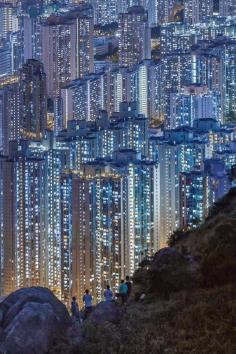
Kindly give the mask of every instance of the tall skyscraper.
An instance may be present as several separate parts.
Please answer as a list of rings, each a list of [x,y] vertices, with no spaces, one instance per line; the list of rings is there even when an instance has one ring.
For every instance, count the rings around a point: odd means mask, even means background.
[[[18,30],[17,8],[16,6],[9,2],[4,3],[3,1],[0,6],[0,39],[7,39],[11,32],[14,32]]]
[[[193,85],[189,86],[185,86],[180,93],[174,93],[170,95],[170,120],[169,125],[173,130],[179,126],[193,126],[193,122],[197,119],[210,118],[216,119],[218,121],[223,122],[222,109],[222,101],[220,93],[216,91],[209,91],[207,86],[201,85]]]
[[[20,140],[21,138],[38,139],[41,137],[44,130],[47,126],[47,106],[46,83],[46,77],[41,63],[35,60],[29,60],[22,68],[17,76],[11,76],[4,78],[0,84],[0,99],[1,103],[0,108],[0,117],[2,130],[0,134],[2,150],[4,154],[9,154],[9,142],[15,140]]]
[[[19,16],[20,35],[21,53],[22,61],[25,62],[29,59],[33,59],[40,60],[42,59],[42,46],[41,27],[41,23],[42,19],[38,16],[31,16],[27,13],[24,13]]]
[[[92,4],[94,9],[94,18],[95,24],[102,24],[102,25],[114,22],[117,22],[118,18],[118,5],[116,0],[92,0]]]
[[[175,6],[178,2],[179,1],[173,0],[148,0],[147,3],[148,12],[148,16],[152,18],[152,21],[150,18],[150,24],[155,24],[155,25],[163,23],[167,23],[173,15]]]
[[[191,227],[196,228],[200,223],[206,215],[207,210],[206,195],[206,180],[204,172],[200,171],[191,171],[193,172],[182,174],[180,176],[180,228]]]
[[[235,66],[236,60],[236,46],[234,41],[223,37],[221,41],[216,39],[213,46],[208,47],[207,50],[208,57],[217,58],[215,59],[219,62],[218,69],[216,67],[215,70],[211,69],[212,73],[212,77],[213,79],[218,70],[218,76],[217,80],[219,89],[221,92],[223,100],[223,113],[226,119],[233,120],[235,117],[236,88],[235,84],[236,72]],[[215,80],[210,79],[214,83]]]
[[[39,62],[33,59],[26,62],[23,66],[20,72],[20,86],[21,124],[21,131],[22,137],[34,138],[38,139],[42,136],[43,132],[47,127],[47,106],[46,83],[46,74],[45,76],[43,65]]]
[[[64,190],[70,188],[72,192],[72,206],[70,210],[70,204],[63,204],[65,210],[63,213],[64,230],[68,229],[69,225],[65,224],[66,213],[72,209],[72,293],[77,295],[80,300],[86,288],[91,289],[95,300],[101,300],[103,290],[109,282],[113,288],[117,288],[121,277],[121,256],[122,238],[121,185],[121,176],[108,168],[104,168],[98,165],[84,166],[79,175],[66,176],[62,180],[62,187]],[[72,186],[67,184],[72,183]]]
[[[18,31],[10,34],[10,40],[9,38],[10,43],[11,61],[11,73],[13,74],[17,74],[20,69],[21,68],[23,63],[22,50],[21,36],[20,31]]]
[[[64,126],[66,127],[68,120],[76,119],[77,120],[95,121],[99,114],[100,110],[104,110],[104,82],[102,74],[92,74],[84,77],[84,79],[75,80],[68,84],[63,86],[61,92],[63,103],[63,112]]]
[[[3,293],[8,293],[23,286],[40,285],[49,287],[58,297],[62,299],[62,259],[63,241],[61,234],[60,179],[66,160],[63,146],[58,146],[53,137],[53,132],[49,132],[44,140],[33,141],[27,140],[12,141],[9,145],[9,157],[0,158],[1,169],[0,176],[1,200],[5,208],[0,208],[0,220],[2,220],[0,231],[2,245],[0,247],[1,252],[2,276],[5,280]]]
[[[164,117],[165,124],[168,124],[168,118],[170,115],[170,94],[178,92],[183,85],[188,85],[192,83],[192,72],[193,74],[192,65],[192,56],[188,54],[174,54],[172,55],[168,55],[163,58],[161,70],[160,75],[160,79],[162,83],[161,87],[161,91],[162,91],[160,96],[162,101],[162,113]]]
[[[4,238],[4,293],[8,293],[13,291],[17,288],[30,286],[47,285],[45,267],[46,267],[45,240],[45,205],[44,201],[45,195],[44,171],[45,165],[44,161],[38,158],[26,157],[23,146],[22,150],[18,150],[17,145],[13,144],[11,154],[11,158],[5,161],[3,171],[3,181],[5,189],[4,198],[5,211],[3,216],[4,220],[3,224]]]
[[[161,26],[160,41],[161,56],[170,55],[176,53],[188,53],[191,51],[191,47],[196,44],[196,32],[189,30],[189,28],[186,24],[178,22],[177,23],[173,22],[174,23],[166,23]]]
[[[5,186],[4,183],[4,165],[6,158],[7,157],[2,157],[0,154],[0,294],[4,294],[5,281],[4,280],[4,269],[5,264],[4,260],[5,254],[4,249],[5,245],[4,234],[4,230],[3,226],[4,218],[4,191]]]
[[[144,8],[140,6],[134,6],[129,8],[127,12],[119,15],[119,58],[120,64],[127,67],[131,67],[135,64],[140,63],[144,59],[150,59],[150,29],[148,26],[148,15]]]
[[[194,139],[195,137],[191,128],[187,127],[183,127],[172,130],[169,129],[164,131],[164,136],[151,139],[149,148],[152,159],[158,158],[158,176],[157,180],[158,190],[157,208],[158,214],[158,248],[166,247],[168,239],[175,230],[179,228],[180,208],[180,200],[179,177],[181,173],[190,173],[195,167],[197,171],[201,168],[202,162],[206,157],[206,150],[207,142],[203,140]]]
[[[91,9],[90,5],[80,5],[86,8],[80,8],[80,6],[68,12],[58,15],[52,15],[43,22],[41,27],[42,49],[42,59],[47,77],[47,92],[50,97],[56,97],[60,96],[61,85],[93,72],[93,18],[91,14]]]
[[[159,104],[159,79],[160,81],[159,72],[159,66],[155,65],[153,61],[149,60],[145,60],[136,67],[137,77],[136,84],[133,82],[131,83],[129,92],[132,92],[132,89],[136,89],[134,95],[130,97],[130,101],[138,101],[138,112],[148,118],[150,123],[158,117],[160,107]]]
[[[213,0],[185,0],[184,3],[184,18],[186,23],[195,24],[203,22],[207,21],[207,17],[208,17],[213,15],[214,5],[214,4]]]
[[[215,159],[205,160],[205,165],[203,171],[194,171],[187,173],[180,174],[180,227],[187,227],[196,228],[208,214],[210,208],[214,203],[225,195],[231,187],[231,184],[225,169],[224,161]]]
[[[45,162],[45,189],[46,193],[45,198],[46,220],[45,219],[46,229],[46,236],[45,240],[46,244],[46,251],[45,251],[47,262],[46,266],[47,286],[60,298],[64,299],[63,295],[64,281],[63,275],[64,267],[63,258],[64,252],[70,251],[66,247],[66,243],[63,232],[61,229],[61,176],[66,167],[66,152],[67,148],[62,146],[58,143],[57,143],[53,132],[47,132],[46,139],[43,143],[43,150],[46,150],[43,155]]]
[[[0,113],[0,119],[1,133],[0,131],[2,152],[7,155],[9,154],[9,142],[12,140],[19,140],[21,136],[20,117],[20,97],[19,80],[19,76],[11,76],[2,80],[0,84],[0,103],[1,101],[0,108],[1,112]]]
[[[168,144],[163,144],[158,147],[159,162],[158,193],[158,248],[166,247],[168,238],[179,225],[179,200],[178,195],[179,191],[178,186],[178,176],[179,172],[178,157],[178,148],[176,145]]]
[[[11,48],[10,43],[7,43],[7,42],[1,47],[0,48],[0,77],[2,77],[13,74],[12,73],[12,67],[11,52]]]
[[[86,288],[90,288],[95,299],[100,300],[107,283],[110,283],[113,289],[117,289],[121,278],[128,274],[133,274],[142,259],[152,255],[157,246],[157,238],[156,199],[157,195],[156,184],[157,172],[155,164],[140,160],[134,150],[125,150],[117,153],[114,160],[109,162],[102,162],[96,161],[81,166],[80,171],[69,172],[62,176],[61,183],[63,196],[62,203],[62,223],[64,239],[71,249],[72,259],[68,253],[64,253],[65,261],[65,276],[67,280],[70,273],[69,262],[72,262],[72,290],[67,285],[65,298],[70,293],[76,294],[80,300]]]
[[[219,14],[222,16],[236,16],[236,4],[235,0],[219,0]]]

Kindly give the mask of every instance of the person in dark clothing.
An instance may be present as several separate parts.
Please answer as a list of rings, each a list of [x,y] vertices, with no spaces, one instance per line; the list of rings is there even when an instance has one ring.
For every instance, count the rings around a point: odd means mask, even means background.
[[[80,321],[80,317],[79,308],[75,295],[73,298],[72,296],[71,306],[71,310],[72,318],[76,321]]]
[[[131,294],[132,290],[132,284],[130,280],[130,277],[128,276],[126,276],[126,283],[128,290],[127,294],[127,298],[129,298]]]

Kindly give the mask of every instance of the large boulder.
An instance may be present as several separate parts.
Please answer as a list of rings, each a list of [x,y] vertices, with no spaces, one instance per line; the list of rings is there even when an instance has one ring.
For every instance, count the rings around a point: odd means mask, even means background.
[[[195,287],[198,283],[200,266],[197,260],[190,256],[185,255],[173,248],[165,248],[156,253],[153,261],[150,266],[149,271],[150,291],[153,292],[154,291],[160,294],[165,296],[177,291],[186,290]]]
[[[66,308],[54,295],[49,289],[40,287],[33,287],[18,290],[5,298],[0,304],[0,353],[15,354],[40,354],[47,353],[57,338],[66,332],[71,322],[70,317]]]
[[[123,313],[123,310],[121,306],[115,302],[111,301],[104,301],[95,306],[89,318],[89,321],[97,325],[103,324],[103,323],[107,322],[111,322],[115,323],[119,321],[120,320]]]
[[[183,254],[174,248],[168,247],[169,248],[164,248],[157,252],[151,262],[138,270],[134,276],[134,284],[135,282],[134,290],[139,296],[143,293],[154,293],[162,297],[167,297],[172,293],[193,288],[199,284],[200,278],[200,265],[198,260],[190,256]]]
[[[108,336],[118,334],[117,328],[123,316],[125,311],[123,306],[121,306],[115,302],[111,301],[112,302],[101,302],[94,307],[88,319],[87,319],[81,324],[77,322],[73,324],[67,333],[67,336],[57,343],[49,352],[51,354],[66,354],[71,353],[75,354],[96,353],[101,353],[97,346],[98,343]],[[117,346],[118,348],[119,336],[113,341],[113,346]],[[114,353],[110,346],[109,346],[104,353]]]

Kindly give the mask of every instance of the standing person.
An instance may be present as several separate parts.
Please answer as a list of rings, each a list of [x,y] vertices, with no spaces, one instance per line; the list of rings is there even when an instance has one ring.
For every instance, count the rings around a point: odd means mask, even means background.
[[[89,316],[92,310],[92,297],[88,289],[86,289],[85,294],[83,297],[83,301],[85,305],[85,320]]]
[[[130,280],[130,277],[128,276],[126,276],[126,284],[128,288],[127,297],[128,299],[130,297],[132,290],[132,284]]]
[[[119,296],[121,299],[121,304],[124,304],[127,298],[128,288],[125,282],[123,281],[125,280],[121,280],[121,283],[119,287]]]
[[[72,318],[76,321],[80,321],[80,317],[79,308],[76,297],[74,296],[72,297],[71,306],[71,310]]]
[[[107,289],[104,291],[104,295],[105,301],[110,302],[108,301],[112,301],[113,297],[113,292],[111,290],[109,285],[107,285]]]

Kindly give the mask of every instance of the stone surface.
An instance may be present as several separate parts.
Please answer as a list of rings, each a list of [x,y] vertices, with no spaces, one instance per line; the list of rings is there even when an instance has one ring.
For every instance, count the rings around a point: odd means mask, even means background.
[[[89,318],[89,321],[93,322],[95,324],[102,324],[106,322],[111,322],[115,323],[115,322],[119,321],[123,313],[123,309],[120,305],[115,302],[111,301],[110,302],[106,301],[103,302],[99,303],[93,310]]]
[[[0,353],[17,354],[40,354],[47,353],[54,342],[60,336],[65,333],[70,324],[70,317],[66,308],[54,295],[51,291],[45,288],[37,287],[21,289],[11,294],[0,303]]]
[[[199,260],[189,255],[185,255],[174,248],[169,247],[162,249],[156,253],[152,261],[148,264],[141,268],[135,273],[134,278],[135,285],[134,288],[135,299],[138,300],[143,293],[154,293],[160,296],[164,296],[165,297],[174,292],[185,290],[196,287],[199,283],[200,279],[200,265]]]
[[[195,287],[198,281],[199,269],[200,267],[197,260],[192,257],[182,254],[174,248],[165,248],[156,253],[152,262],[149,269],[149,274],[151,287],[150,291],[156,291],[161,294],[166,295],[172,292],[189,289]]]

